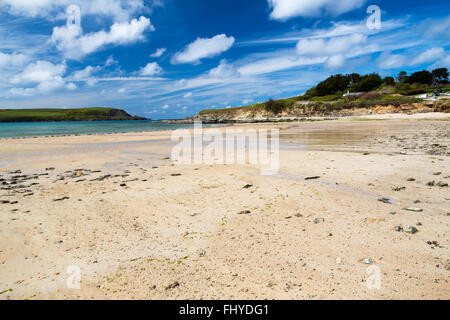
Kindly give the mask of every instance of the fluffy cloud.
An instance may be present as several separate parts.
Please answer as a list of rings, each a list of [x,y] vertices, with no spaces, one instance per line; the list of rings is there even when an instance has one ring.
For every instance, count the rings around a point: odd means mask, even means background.
[[[97,80],[93,77],[93,73],[94,73],[100,70],[101,69],[98,65],[97,67],[87,66],[85,69],[74,72],[72,76],[72,80],[75,81],[86,81],[89,86],[94,86],[97,82]]]
[[[405,56],[398,54],[392,54],[388,52],[383,52],[377,60],[377,64],[380,69],[393,69],[405,66],[407,63],[407,59]]]
[[[2,53],[0,50],[0,68],[4,67],[13,66],[19,66],[24,65],[28,58],[26,55],[16,53],[8,54]]]
[[[157,49],[154,53],[149,55],[151,58],[158,58],[162,56],[166,51],[168,49],[164,48],[161,48]]]
[[[149,63],[144,67],[139,72],[141,76],[151,76],[162,73],[163,71],[163,69],[155,62],[151,62],[153,63]]]
[[[434,63],[432,67],[442,66],[446,66],[445,62],[445,58],[447,55],[446,51],[440,47],[435,47],[427,50],[422,53],[411,59],[411,57],[403,54],[392,54],[389,52],[383,52],[377,60],[378,67],[382,69],[392,69],[399,68],[405,66],[415,66],[426,63]]]
[[[184,97],[185,98],[193,97],[191,96],[193,95],[192,92],[189,92],[185,94]]]
[[[272,19],[285,21],[290,18],[299,16],[308,17],[315,17],[319,16],[324,12],[335,16],[361,7],[367,0],[338,0],[340,1],[332,0],[268,0],[269,5],[272,10],[270,16]]]
[[[329,57],[326,63],[326,66],[331,69],[333,69],[338,68],[343,66],[346,60],[344,56],[342,55],[337,55]]]
[[[182,52],[178,52],[173,58],[172,63],[178,64],[189,63],[199,63],[201,59],[215,57],[228,50],[232,47],[236,39],[232,36],[228,37],[224,34],[220,34],[215,36],[211,38],[199,38],[193,42],[188,45]]]
[[[76,5],[80,7],[82,14],[94,14],[103,16],[112,17],[118,21],[125,21],[138,12],[150,9],[145,4],[143,0],[0,0],[0,8],[6,9],[10,14],[21,15],[29,17],[40,17],[52,20],[56,17],[62,18],[64,17],[66,8],[71,5]]]
[[[217,67],[210,70],[208,75],[212,78],[230,78],[236,76],[240,75],[239,74],[235,68],[231,65],[230,65],[224,58]]]
[[[360,34],[354,34],[348,36],[340,37],[336,37],[328,39],[301,39],[297,44],[297,53],[301,55],[315,56],[318,55],[334,55],[346,53],[353,47],[365,43],[367,40],[367,36]]]
[[[52,91],[60,88],[64,86],[65,82],[63,76],[66,70],[66,64],[61,64],[55,65],[50,62],[46,61],[39,61],[29,64],[21,73],[12,78],[11,83],[17,85],[28,85],[37,84],[35,89],[39,91],[44,93]],[[16,93],[21,92],[26,92],[31,95],[33,88],[24,89],[16,88]]]
[[[104,46],[109,45],[121,45],[133,43],[144,39],[144,32],[147,30],[154,31],[155,29],[148,18],[142,16],[138,19],[133,19],[129,22],[114,23],[108,32],[102,30],[102,31],[82,35],[82,31],[81,27],[74,25],[71,26],[55,27],[52,34],[51,41],[56,45],[59,50],[63,52],[66,58],[73,59],[79,59],[84,56],[98,50]]]
[[[446,54],[444,49],[440,47],[435,47],[429,49],[418,56],[412,60],[411,65],[416,65],[424,63],[433,62],[444,57]]]

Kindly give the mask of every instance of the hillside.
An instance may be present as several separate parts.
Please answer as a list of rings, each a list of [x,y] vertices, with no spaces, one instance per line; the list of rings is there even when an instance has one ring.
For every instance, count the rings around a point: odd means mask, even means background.
[[[76,109],[0,109],[0,122],[39,122],[62,121],[97,121],[120,120],[145,120],[145,118],[130,115],[123,110],[110,108],[80,108]]]
[[[353,116],[380,113],[450,112],[450,97],[447,93],[450,89],[448,79],[449,75],[446,68],[440,68],[431,72],[423,70],[416,72],[409,76],[405,72],[401,72],[397,78],[390,77],[382,78],[377,74],[360,75],[355,73],[344,75],[339,74],[331,76],[310,89],[303,95],[286,99],[274,100],[236,108],[203,110],[196,116],[177,121],[187,123],[195,121],[201,121],[206,123],[295,121],[306,118],[317,117],[332,117]]]

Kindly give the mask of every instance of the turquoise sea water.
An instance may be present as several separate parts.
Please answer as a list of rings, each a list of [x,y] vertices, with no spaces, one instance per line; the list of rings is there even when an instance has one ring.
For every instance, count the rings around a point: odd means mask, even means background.
[[[147,121],[87,121],[53,122],[38,122],[16,123],[0,123],[0,138],[34,137],[43,136],[56,136],[84,134],[109,133],[132,132],[154,131],[171,130],[182,128],[192,128],[194,125],[184,124],[169,124],[157,121]]]

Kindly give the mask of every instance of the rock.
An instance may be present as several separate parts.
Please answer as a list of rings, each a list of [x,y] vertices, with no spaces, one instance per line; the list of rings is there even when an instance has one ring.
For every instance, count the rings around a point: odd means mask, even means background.
[[[322,177],[318,176],[308,176],[310,177],[305,177],[305,180],[312,180],[319,179]]]
[[[124,183],[120,184],[120,187],[124,187],[128,186]]]
[[[45,168],[45,171],[52,171],[56,169],[53,167],[48,167],[50,168]]]
[[[366,264],[371,264],[373,263],[373,259],[371,258],[365,258],[360,261]]]
[[[61,201],[71,199],[69,197],[65,196],[66,197],[59,198],[52,200],[56,202],[57,201]]]
[[[181,285],[178,283],[180,282],[176,281],[175,282],[169,285],[164,289],[167,290],[173,289]]]
[[[254,186],[250,184],[246,184],[243,188],[243,189],[247,189],[252,187]]]
[[[171,174],[171,176],[176,177],[177,176],[181,176],[181,174],[177,174],[179,173],[175,174]]]
[[[249,210],[244,210],[242,212],[241,210],[238,214],[240,215],[249,214],[252,212]]]
[[[413,226],[409,226],[403,230],[407,233],[414,234],[418,232],[418,229]]]
[[[414,212],[423,212],[423,209],[419,208],[411,207],[406,207],[408,208],[404,208],[404,210]]]
[[[439,187],[448,187],[448,183],[447,183],[440,181],[437,183],[438,188]]]
[[[10,202],[11,201],[5,200],[0,200],[0,204],[9,204]]]
[[[398,213],[396,212],[390,212],[391,215],[396,215]]]
[[[388,198],[381,198],[379,199],[377,200],[379,201],[387,204],[391,204],[391,200]]]
[[[404,229],[400,226],[396,226],[395,228],[394,226],[394,230],[398,232],[404,231],[402,230]]]
[[[323,218],[316,218],[314,221],[315,224],[317,224],[325,221],[325,219]]]
[[[434,172],[433,175],[437,176],[442,174],[442,172]]]
[[[435,181],[431,181],[426,184],[428,186],[435,186]]]
[[[407,188],[403,186],[393,186],[392,189],[394,191],[399,191],[404,190]]]
[[[416,179],[414,178],[408,178],[407,181],[410,182],[416,181]]]
[[[299,217],[297,218],[303,217],[303,215],[299,213],[295,214],[295,217]]]

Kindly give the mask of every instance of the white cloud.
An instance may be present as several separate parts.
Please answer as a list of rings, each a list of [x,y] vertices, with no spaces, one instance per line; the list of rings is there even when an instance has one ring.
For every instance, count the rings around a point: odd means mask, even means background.
[[[388,52],[383,52],[377,60],[377,64],[379,68],[384,69],[393,69],[405,66],[407,63],[407,57],[399,54],[392,54]]]
[[[0,50],[0,68],[4,67],[15,66],[21,66],[25,64],[28,59],[29,58],[25,55],[16,53],[8,54],[2,53]]]
[[[441,47],[435,47],[429,49],[418,56],[412,60],[411,65],[416,65],[424,63],[433,62],[442,58],[446,55],[446,54],[445,50]]]
[[[118,61],[114,59],[114,58],[112,55],[108,57],[105,63],[105,65],[106,67],[111,66],[119,63],[118,62]]]
[[[199,38],[193,42],[188,45],[183,51],[176,54],[172,60],[172,63],[178,64],[189,63],[199,63],[201,59],[215,57],[228,50],[232,47],[236,39],[232,36],[228,37],[224,34],[220,34],[215,36],[211,38]]]
[[[163,71],[163,69],[155,62],[151,62],[153,63],[149,63],[144,67],[139,72],[141,76],[150,76],[162,73]]]
[[[338,68],[343,66],[346,60],[344,56],[342,55],[334,55],[336,56],[332,56],[327,60],[326,65],[329,68],[333,69]]]
[[[13,77],[10,82],[16,85],[30,85],[37,84],[36,88],[14,88],[9,91],[13,94],[26,95],[32,95],[37,91],[43,93],[47,93],[63,87],[66,85],[63,76],[66,70],[66,64],[61,64],[55,65],[47,61],[38,61],[35,63],[31,63],[19,74]]]
[[[74,72],[72,76],[72,81],[86,81],[89,86],[94,86],[97,82],[97,80],[92,76],[94,72],[96,72],[100,70],[101,69],[98,65],[97,67],[87,66],[85,69]]]
[[[61,64],[55,65],[50,62],[46,61],[37,61],[36,63],[32,63],[27,66],[22,73],[15,76],[10,83],[17,84],[43,83],[62,80],[62,77],[66,70],[66,64]]]
[[[154,53],[149,55],[151,58],[158,58],[162,56],[166,51],[168,49],[164,48],[161,48],[157,49]]]
[[[11,88],[9,91],[11,95],[15,96],[28,97],[35,95],[35,91],[37,91],[33,88]]]
[[[297,53],[301,55],[309,55],[313,56],[321,54],[322,55],[333,55],[346,53],[353,47],[365,43],[367,40],[367,36],[360,34],[355,34],[347,36],[330,38],[331,39],[301,39],[297,44]]]
[[[189,92],[185,94],[184,97],[184,98],[188,98],[192,96],[193,95],[192,92]]]
[[[144,39],[144,32],[147,30],[154,31],[155,29],[148,18],[142,16],[138,19],[133,19],[129,22],[114,23],[108,32],[102,31],[82,35],[82,31],[81,27],[74,25],[70,26],[54,27],[51,41],[56,45],[59,50],[63,52],[66,58],[73,59],[78,59],[86,55],[96,51],[107,45],[122,45],[134,43]]]
[[[450,55],[447,55],[447,56],[441,59],[429,67],[430,71],[431,70],[439,68],[443,68],[445,67],[450,69]]]
[[[338,0],[340,1],[332,0],[268,0],[269,5],[272,10],[270,16],[272,19],[284,21],[291,18],[299,16],[306,17],[316,17],[322,15],[324,12],[331,15],[336,16],[341,14],[361,7],[367,0]]]
[[[72,90],[78,89],[77,88],[77,87],[74,83],[70,82],[72,83],[69,83],[66,85],[67,89]]]
[[[168,106],[167,104],[163,106],[162,109],[167,110],[169,108],[169,104]]]
[[[117,21],[126,21],[133,15],[141,11],[150,9],[145,5],[144,0],[58,0],[0,0],[0,8],[6,9],[10,14],[21,15],[29,17],[40,17],[52,20],[56,18],[65,18],[65,12],[67,7],[71,5],[75,5],[79,6],[83,15],[93,14],[108,17],[112,17]]]
[[[326,62],[328,58],[326,57],[309,57],[287,56],[283,56],[285,57],[263,59],[258,61],[247,64],[239,68],[238,70],[241,75],[248,76],[253,75],[264,74],[297,67],[310,65],[319,64]]]
[[[229,78],[237,76],[239,76],[237,70],[224,59],[223,59],[217,67],[210,70],[209,72],[209,76],[213,78]]]

